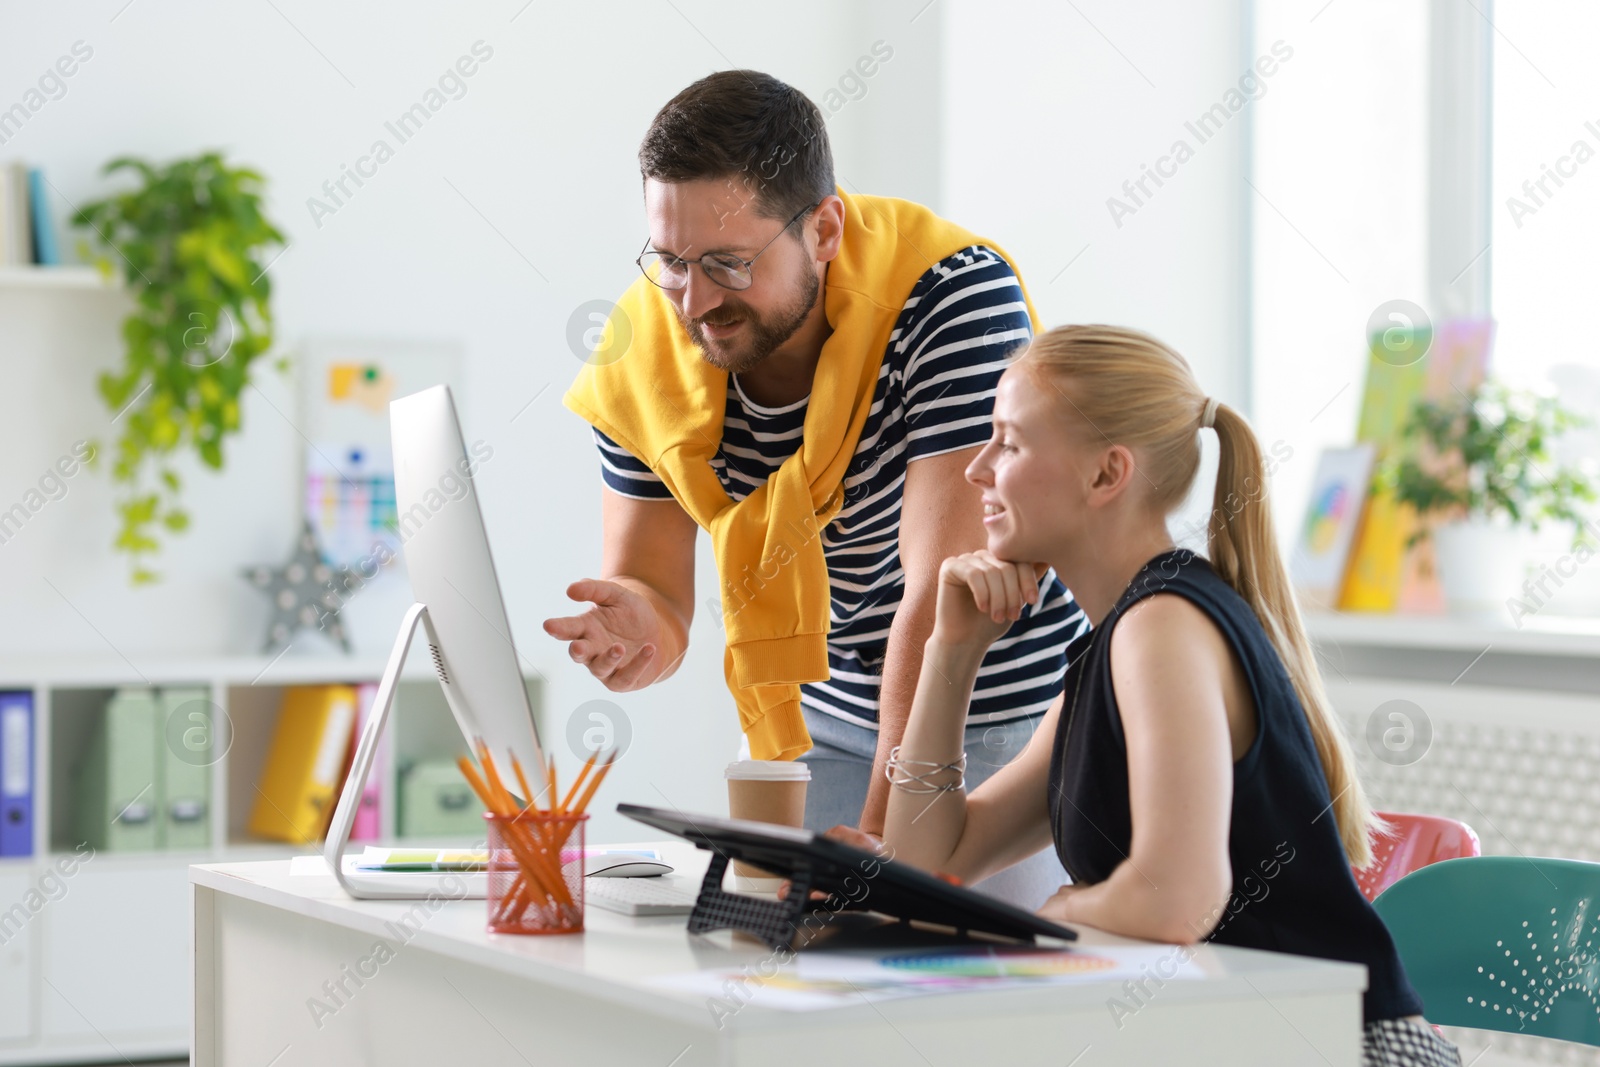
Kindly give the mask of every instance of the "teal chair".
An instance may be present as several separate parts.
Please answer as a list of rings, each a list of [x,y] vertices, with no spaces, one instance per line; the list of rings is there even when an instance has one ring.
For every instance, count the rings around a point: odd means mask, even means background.
[[[1374,905],[1390,930],[1409,979],[1424,1001],[1426,1015],[1431,1023],[1526,1034],[1600,1047],[1600,863],[1564,859],[1495,856],[1454,859],[1433,863],[1402,878],[1376,898]]]

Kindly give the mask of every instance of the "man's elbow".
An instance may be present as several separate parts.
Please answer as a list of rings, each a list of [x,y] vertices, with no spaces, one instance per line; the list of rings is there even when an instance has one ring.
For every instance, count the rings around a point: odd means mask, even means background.
[[[901,598],[891,625],[896,630],[913,636],[931,634],[934,625],[937,593],[936,581],[908,581],[903,588]],[[934,578],[938,577],[936,567]]]

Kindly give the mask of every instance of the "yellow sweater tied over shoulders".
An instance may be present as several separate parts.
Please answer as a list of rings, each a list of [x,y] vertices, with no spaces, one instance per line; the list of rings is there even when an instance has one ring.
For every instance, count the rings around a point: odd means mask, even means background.
[[[641,276],[622,294],[594,351],[622,355],[586,363],[563,399],[564,404],[650,467],[689,515],[709,533],[719,572],[725,635],[724,672],[754,759],[792,760],[812,747],[801,710],[799,684],[829,678],[826,640],[830,622],[831,590],[820,534],[845,504],[843,480],[865,425],[894,325],[916,282],[934,263],[979,243],[1013,263],[1003,250],[911,201],[839,191],[845,207],[840,253],[828,266],[823,293],[825,318],[833,330],[819,354],[799,447],[762,486],[737,503],[729,497],[711,465],[722,438],[729,373],[708,364],[681,324],[668,293]],[[1035,334],[1041,324],[1024,289],[1024,297]]]

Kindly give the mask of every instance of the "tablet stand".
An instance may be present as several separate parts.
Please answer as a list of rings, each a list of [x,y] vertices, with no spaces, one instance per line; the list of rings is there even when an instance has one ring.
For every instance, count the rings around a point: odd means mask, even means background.
[[[788,876],[790,884],[787,895],[783,900],[772,900],[730,893],[721,887],[729,859],[723,852],[713,850],[698,898],[688,919],[688,932],[696,934],[727,928],[751,934],[776,951],[789,947],[796,933],[799,918],[808,908],[811,884],[810,865],[796,864]]]

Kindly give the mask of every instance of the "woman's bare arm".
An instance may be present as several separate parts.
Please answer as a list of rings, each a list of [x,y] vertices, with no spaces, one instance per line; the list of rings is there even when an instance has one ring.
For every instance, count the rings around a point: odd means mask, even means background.
[[[1134,937],[1173,942],[1193,942],[1208,933],[1225,906],[1232,887],[1229,851],[1234,756],[1238,730],[1254,730],[1254,709],[1236,707],[1243,674],[1222,634],[1199,609],[1180,597],[1162,593],[1144,601],[1119,621],[1111,638],[1111,668],[1127,749],[1133,834],[1129,854],[1103,883],[1065,888],[1041,909],[1041,914]],[[1235,704],[1235,722],[1230,725],[1229,704]]]

